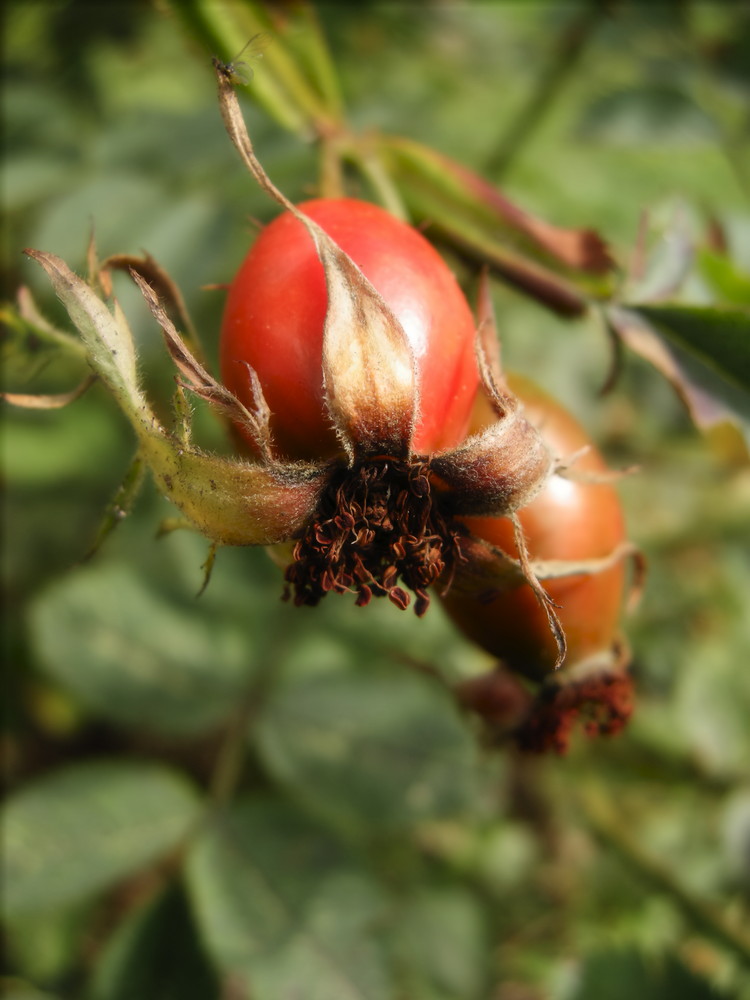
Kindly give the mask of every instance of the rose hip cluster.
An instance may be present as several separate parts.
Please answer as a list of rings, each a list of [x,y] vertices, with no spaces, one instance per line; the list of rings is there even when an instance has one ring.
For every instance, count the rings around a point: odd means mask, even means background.
[[[589,731],[614,732],[630,711],[630,689],[618,624],[626,583],[625,561],[631,555],[618,502],[602,460],[578,425],[559,406],[528,384],[508,379],[502,372],[487,283],[483,282],[476,322],[452,273],[424,236],[376,206],[352,199],[320,199],[295,207],[269,180],[253,151],[230,81],[217,69],[222,115],[231,138],[257,182],[286,210],[260,234],[229,289],[221,337],[221,382],[214,379],[181,338],[155,288],[179,310],[180,298],[152,262],[117,257],[108,266],[129,267],[160,326],[186,389],[226,415],[247,457],[232,460],[205,452],[193,444],[185,418],[173,430],[163,427],[140,386],[131,334],[118,307],[113,311],[95,293],[111,294],[105,267],[87,285],[52,255],[29,251],[43,265],[81,333],[93,368],[117,398],[138,436],[140,458],[150,466],[158,486],[215,545],[287,545],[286,593],[298,604],[316,605],[328,593],[352,593],[360,606],[381,595],[422,616],[435,593],[464,634],[500,660],[496,671],[459,686],[456,697],[483,719],[493,738],[510,734],[527,750],[564,749],[573,720],[582,716]]]
[[[466,682],[457,692],[462,703],[484,717],[496,734],[512,731],[527,749],[564,749],[572,721],[582,714],[590,731],[616,731],[630,712],[629,683],[619,668],[621,648],[617,633],[626,581],[624,520],[603,461],[582,429],[565,410],[528,381],[501,377],[491,339],[495,334],[489,315],[484,315],[484,346],[478,346],[475,320],[450,270],[423,236],[374,205],[351,199],[321,199],[298,206],[345,252],[381,297],[403,337],[399,348],[414,373],[411,396],[390,392],[386,381],[373,408],[405,432],[351,438],[340,425],[331,398],[344,377],[355,407],[367,407],[374,376],[344,340],[334,364],[324,362],[328,297],[324,269],[304,223],[287,211],[261,232],[229,289],[222,330],[221,363],[223,382],[248,407],[255,405],[259,385],[268,406],[273,452],[277,459],[327,462],[330,478],[307,525],[296,539],[285,578],[297,604],[315,604],[328,592],[353,592],[360,606],[383,594],[404,609],[416,594],[415,611],[424,614],[434,586],[451,618],[469,638],[498,658],[501,665],[491,674]],[[549,683],[536,703],[517,675],[540,683],[564,660],[565,667],[575,666],[586,676]],[[260,455],[255,435],[240,427],[239,433],[251,454]],[[601,679],[615,665],[617,683]],[[500,712],[498,694],[511,702]]]

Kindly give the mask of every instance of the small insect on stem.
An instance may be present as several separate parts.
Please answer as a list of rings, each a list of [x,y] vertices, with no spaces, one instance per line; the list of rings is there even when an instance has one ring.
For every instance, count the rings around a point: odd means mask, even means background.
[[[252,80],[254,73],[253,68],[248,64],[248,60],[262,58],[273,37],[270,32],[261,32],[252,36],[230,62],[225,63],[213,56],[212,62],[214,66],[228,82],[234,85],[246,85]],[[246,55],[245,59],[239,60],[242,55]]]

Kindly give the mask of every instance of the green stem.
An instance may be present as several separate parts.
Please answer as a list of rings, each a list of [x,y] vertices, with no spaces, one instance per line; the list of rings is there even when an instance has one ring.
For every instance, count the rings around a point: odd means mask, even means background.
[[[391,214],[405,222],[411,221],[409,213],[398,189],[372,140],[365,137],[351,143],[346,149],[343,155],[352,165],[356,167],[371,187],[377,199]]]
[[[585,295],[571,283],[548,269],[493,239],[478,225],[470,220],[458,209],[445,203],[425,186],[404,177],[401,181],[400,190],[415,218],[429,220],[431,233],[438,239],[442,239],[460,255],[480,266],[488,266],[505,281],[562,317],[572,318],[584,315],[590,304]]]
[[[343,100],[337,72],[317,15],[312,3],[302,2],[298,11],[303,43],[299,49],[300,58],[303,59],[310,75],[323,99],[330,115],[339,120],[343,119]]]
[[[711,904],[697,898],[676,879],[672,871],[642,848],[639,842],[628,831],[626,819],[615,812],[603,792],[591,790],[580,796],[584,816],[589,827],[602,843],[611,848],[644,880],[668,896],[689,921],[704,934],[737,956],[743,964],[750,966],[750,937],[746,932],[727,920],[722,912]]]
[[[528,142],[577,66],[584,51],[601,19],[608,13],[610,5],[599,0],[589,0],[579,11],[578,15],[560,35],[546,65],[538,79],[536,86],[487,160],[483,172],[497,179],[508,171],[513,161]]]
[[[254,74],[247,91],[255,102],[274,120],[288,130],[302,136],[331,127],[333,116],[299,71],[295,59],[289,55],[281,35],[276,35],[263,56],[262,65],[252,66]],[[245,42],[254,35],[268,30],[271,25],[260,9],[250,2],[230,4],[223,4],[210,0],[166,0],[173,15],[208,53],[224,61],[231,61],[238,53]]]

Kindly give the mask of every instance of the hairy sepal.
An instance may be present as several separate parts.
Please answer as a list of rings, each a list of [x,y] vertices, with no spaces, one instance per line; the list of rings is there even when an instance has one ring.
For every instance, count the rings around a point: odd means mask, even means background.
[[[431,459],[431,468],[448,489],[445,499],[446,506],[453,514],[469,516],[508,516],[528,504],[542,489],[554,467],[553,459],[538,432],[523,416],[519,403],[511,397],[506,397],[506,412],[496,423],[469,438],[460,447]]]
[[[252,410],[247,409],[233,393],[211,376],[204,366],[196,359],[180,336],[150,284],[139,272],[131,269],[131,276],[143,295],[152,314],[161,327],[170,356],[184,379],[180,384],[201,398],[236,425],[243,428],[250,439],[254,441],[258,455],[268,462],[272,457],[272,441],[270,429],[270,412],[255,372],[248,364],[247,369],[253,403]]]
[[[135,346],[126,321],[117,304],[112,311],[81,278],[74,274],[59,257],[39,251],[27,251],[46,271],[57,294],[65,306],[86,347],[90,365],[109,388],[138,436],[141,454],[149,466],[160,489],[200,531],[219,544],[244,545],[271,544],[293,537],[307,521],[329,476],[326,469],[299,464],[242,463],[186,446],[161,425],[140,387],[137,376]],[[182,345],[183,374],[203,370]]]
[[[326,405],[338,437],[351,462],[358,456],[386,454],[399,458],[408,456],[419,406],[419,389],[414,356],[403,328],[380,295],[347,254],[312,220],[303,213],[273,184],[255,155],[233,86],[218,66],[216,71],[222,117],[229,136],[251,174],[262,189],[303,224],[312,238],[324,270],[328,297],[323,339],[323,376]]]
[[[501,368],[501,354],[487,271],[480,275],[478,302],[478,324],[475,349],[482,388],[498,420],[477,434],[470,436],[460,447],[432,459],[431,467],[449,490],[446,503],[452,513],[461,515],[508,516],[529,503],[541,490],[554,468],[553,459],[536,428],[525,419],[521,403],[508,387]]]
[[[418,403],[415,360],[402,327],[382,298],[358,268],[317,226],[315,235],[317,251],[325,269],[328,298],[328,306],[324,329],[323,352],[324,393],[327,407],[340,438],[351,458],[358,454],[386,454],[405,458],[410,450]]]

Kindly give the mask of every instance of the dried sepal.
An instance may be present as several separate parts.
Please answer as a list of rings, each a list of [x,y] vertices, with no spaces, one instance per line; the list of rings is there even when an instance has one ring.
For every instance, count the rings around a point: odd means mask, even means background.
[[[449,452],[433,457],[431,468],[449,490],[445,495],[444,504],[453,514],[471,516],[506,516],[526,505],[540,492],[552,471],[553,460],[539,433],[524,417],[519,403],[509,396],[505,415],[488,428],[469,437],[463,444]]]
[[[256,444],[259,454],[267,461],[271,459],[272,451],[270,427],[270,412],[263,396],[259,381],[253,370],[248,366],[254,404],[252,411],[247,409],[233,393],[211,376],[204,366],[195,358],[175,328],[151,285],[136,270],[131,270],[131,276],[143,295],[152,314],[161,327],[170,356],[185,380],[183,385],[229,419],[233,423],[242,427]]]
[[[47,272],[55,290],[68,311],[86,346],[90,363],[111,390],[138,437],[141,454],[149,466],[160,489],[202,533],[218,544],[263,545],[289,539],[306,524],[328,479],[329,471],[324,467],[290,464],[242,463],[186,446],[162,427],[139,386],[132,335],[118,306],[110,310],[83,280],[74,274],[60,258],[37,251],[27,251]],[[197,363],[182,344],[186,369],[199,378]]]
[[[499,388],[505,389],[502,373],[501,346],[498,334],[494,306],[492,300],[488,270],[484,267],[480,273],[476,311],[478,320],[476,351],[477,359],[483,384],[492,384]]]
[[[326,270],[328,301],[323,340],[323,382],[326,405],[340,439],[351,459],[356,453],[383,454],[405,457],[409,454],[418,407],[418,393],[415,360],[402,327],[382,298],[343,251],[328,240],[317,244],[318,253]]]
[[[82,396],[96,380],[97,376],[92,374],[82,380],[77,387],[67,393],[51,394],[28,394],[4,392],[0,393],[0,397],[10,404],[20,408],[35,409],[58,409],[66,406]]]
[[[111,255],[102,262],[101,269],[102,273],[111,269],[123,271],[131,275],[135,272],[148,283],[168,311],[172,311],[184,331],[183,336],[194,356],[204,365],[205,361],[198,336],[189,314],[185,301],[179,288],[168,273],[162,268],[151,254],[145,252],[143,257],[129,254],[119,254]]]
[[[324,395],[328,411],[343,447],[351,461],[358,454],[389,454],[399,457],[408,456],[419,403],[415,359],[404,330],[381,296],[351,259],[317,224],[298,209],[273,184],[255,155],[231,81],[218,67],[216,71],[222,117],[229,135],[248,169],[260,187],[304,225],[312,238],[324,269],[328,298],[323,337],[323,361]]]
[[[480,275],[478,302],[478,324],[475,350],[483,391],[497,418],[496,422],[470,437],[456,449],[435,457],[432,462],[433,470],[451,491],[445,500],[451,512],[460,515],[478,515],[505,516],[528,504],[542,488],[553,470],[554,462],[537,429],[524,417],[521,403],[508,387],[502,373],[499,342],[487,271]]]
[[[452,594],[474,597],[481,603],[490,602],[503,593],[525,582],[522,561],[484,539],[467,533],[459,538],[459,547],[462,558],[460,568],[451,587]],[[582,559],[530,559],[530,565],[538,581],[547,582],[575,577],[597,575],[605,572],[622,562],[629,561],[632,567],[632,589],[640,594],[645,573],[645,560],[639,549],[632,542],[622,542],[605,556]]]
[[[85,282],[71,271],[62,259],[49,253],[28,249],[24,252],[40,264],[48,275],[56,293],[66,308],[86,347],[90,363],[114,394],[121,406],[130,417],[139,421],[151,412],[138,384],[135,349],[130,333],[113,315],[107,306]]]
[[[545,614],[552,635],[557,645],[557,655],[553,669],[557,670],[565,660],[567,652],[567,642],[564,630],[555,609],[554,602],[539,580],[532,565],[519,516],[515,513],[510,516],[514,530],[514,541],[519,554],[519,559],[526,583],[530,586],[539,605]]]

